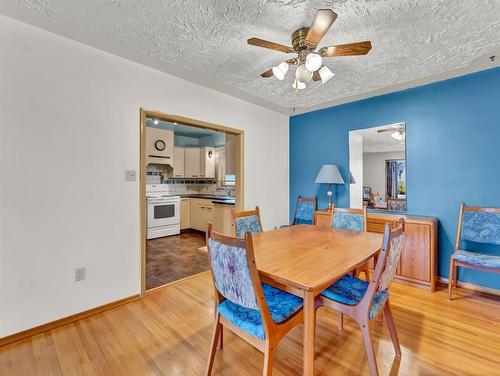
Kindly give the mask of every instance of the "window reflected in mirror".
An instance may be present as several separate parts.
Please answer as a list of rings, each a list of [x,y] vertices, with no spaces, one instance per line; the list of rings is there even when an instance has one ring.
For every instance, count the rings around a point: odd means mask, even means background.
[[[406,137],[406,128],[405,123],[398,123],[378,127],[349,131],[349,154],[351,179],[350,180],[350,207],[355,208],[361,208],[365,206],[369,209],[377,210],[406,212],[407,207],[406,194],[406,153],[405,149]]]

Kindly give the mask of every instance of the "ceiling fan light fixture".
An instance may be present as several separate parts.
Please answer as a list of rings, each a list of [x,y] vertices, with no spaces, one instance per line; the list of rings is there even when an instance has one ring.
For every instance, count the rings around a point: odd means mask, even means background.
[[[396,132],[391,133],[392,138],[393,138],[399,141],[402,141],[404,137],[403,133],[399,131],[394,131]]]
[[[293,84],[292,87],[296,90],[302,90],[306,88],[306,84],[300,81],[299,81],[296,79]]]
[[[300,82],[305,84],[305,83],[310,81],[312,79],[313,73],[308,70],[307,69],[305,65],[306,64],[303,64],[299,65],[296,71],[296,75],[295,76],[296,80]]]
[[[275,77],[279,80],[283,80],[289,68],[289,64],[287,62],[283,62],[279,64],[279,65],[272,68],[272,71]]]
[[[325,83],[335,75],[328,67],[324,66],[320,69],[319,70],[319,74],[321,78],[321,80],[323,84]]]
[[[322,57],[318,54],[314,53],[310,53],[306,56],[305,65],[305,66],[308,71],[313,72],[317,71],[322,65]]]

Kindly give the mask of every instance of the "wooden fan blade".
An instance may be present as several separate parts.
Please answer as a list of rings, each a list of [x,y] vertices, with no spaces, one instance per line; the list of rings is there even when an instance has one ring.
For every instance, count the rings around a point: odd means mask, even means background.
[[[273,76],[273,72],[272,69],[269,69],[269,70],[265,72],[260,75],[261,77],[266,78]]]
[[[317,45],[329,29],[337,17],[337,14],[330,9],[319,9],[316,14],[305,40],[307,44],[313,45]]]
[[[312,79],[315,81],[321,81],[321,76],[320,78],[319,70],[318,70],[314,72],[313,75]]]
[[[359,42],[340,45],[336,45],[327,47],[324,47],[319,50],[319,54],[324,57],[347,56],[365,55],[371,50],[372,46],[370,41],[362,41],[364,42]]]
[[[284,45],[265,40],[258,38],[251,38],[247,40],[248,44],[256,46],[288,53],[292,53],[294,52],[292,48]]]

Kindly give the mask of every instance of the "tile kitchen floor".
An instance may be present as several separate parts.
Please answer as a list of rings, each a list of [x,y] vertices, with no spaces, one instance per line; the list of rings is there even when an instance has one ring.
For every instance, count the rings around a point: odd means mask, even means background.
[[[146,251],[146,288],[147,290],[205,271],[209,269],[207,253],[199,250],[199,248],[205,246],[205,234],[193,231],[188,231],[178,235],[147,240]]]

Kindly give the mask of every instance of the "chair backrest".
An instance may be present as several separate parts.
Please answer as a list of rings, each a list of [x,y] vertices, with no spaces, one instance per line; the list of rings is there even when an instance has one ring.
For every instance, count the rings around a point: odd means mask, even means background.
[[[459,224],[457,234],[457,238],[455,246],[455,250],[458,250],[461,246],[461,242],[470,242],[483,244],[500,245],[500,208],[491,208],[467,206],[461,202],[459,218]]]
[[[237,305],[247,308],[259,310],[262,318],[266,335],[267,336],[269,332],[269,326],[272,325],[272,320],[263,294],[262,287],[256,265],[253,247],[252,236],[250,232],[246,233],[244,238],[228,237],[213,231],[210,223],[206,234],[209,263],[216,293],[216,298],[218,304],[226,299]]]
[[[335,208],[332,212],[331,223],[332,228],[349,230],[361,232],[366,231],[366,208],[360,209]]]
[[[233,211],[233,215],[235,228],[235,232],[237,237],[244,237],[246,232],[248,231],[252,233],[258,233],[263,231],[260,216],[260,211],[258,206],[256,206],[255,210],[243,211]]]
[[[316,210],[316,197],[311,198],[307,198],[298,196],[295,211],[293,224],[314,224],[314,213]]]
[[[387,201],[387,209],[389,210],[402,211],[406,211],[407,209],[407,203],[406,199],[394,198],[388,198]]]
[[[384,237],[382,246],[371,282],[366,294],[363,299],[367,298],[366,295],[373,294],[377,291],[388,289],[394,279],[404,246],[405,235],[404,232],[404,219],[400,218],[399,220],[391,224],[386,224],[384,233]]]

